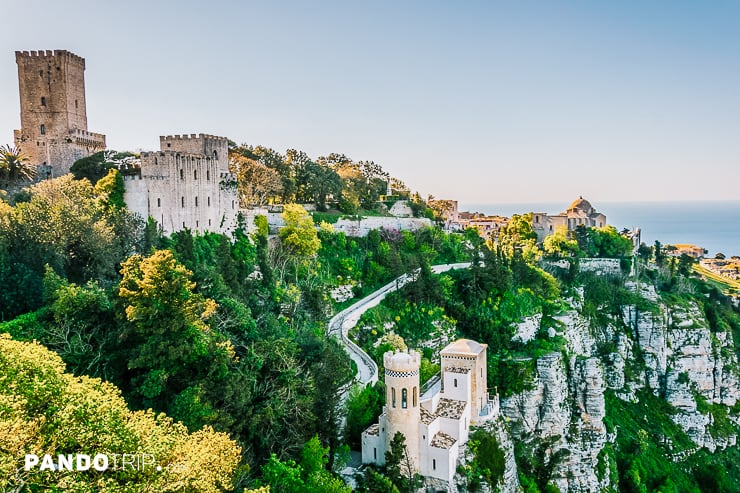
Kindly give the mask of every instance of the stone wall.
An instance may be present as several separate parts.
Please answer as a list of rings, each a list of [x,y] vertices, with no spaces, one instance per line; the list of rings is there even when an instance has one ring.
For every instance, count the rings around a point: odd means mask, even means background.
[[[238,211],[238,198],[233,176],[228,172],[227,151],[228,142],[226,138],[200,134],[194,135],[160,137],[162,151],[141,153],[140,176],[127,177],[124,181],[126,189],[125,199],[129,208],[145,218],[151,215],[160,225],[166,235],[186,228],[196,232],[208,231],[226,233],[234,230]]]

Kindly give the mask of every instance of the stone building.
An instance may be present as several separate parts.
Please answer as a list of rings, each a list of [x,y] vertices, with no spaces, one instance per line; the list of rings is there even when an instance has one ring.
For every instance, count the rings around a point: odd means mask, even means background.
[[[569,231],[573,231],[580,225],[599,228],[606,226],[607,222],[605,215],[596,211],[587,200],[581,197],[570,204],[567,210],[557,215],[550,215],[540,212],[536,212],[532,213],[532,224],[534,231],[538,236],[538,241],[543,241],[545,237],[554,233],[558,227],[564,226]]]
[[[486,421],[499,414],[498,398],[489,399],[487,387],[486,345],[462,338],[441,350],[441,388],[432,387],[426,394],[420,395],[419,373],[421,358],[417,351],[384,353],[386,404],[378,422],[362,433],[362,463],[385,464],[385,455],[396,432],[403,433],[412,469],[423,476],[449,482],[454,478],[461,445],[467,443],[470,424]]]
[[[124,177],[125,191],[124,198],[129,209],[145,218],[153,217],[166,235],[187,228],[196,232],[209,232],[227,233],[233,231],[237,223],[238,201],[235,179],[228,169],[228,138],[202,134],[160,136],[160,151],[141,153],[141,164],[137,174]]]
[[[39,178],[57,177],[67,173],[75,161],[106,148],[105,135],[88,131],[84,79],[85,59],[65,50],[16,51],[16,61],[18,68],[21,120],[21,129],[14,132],[15,143],[37,168]]]

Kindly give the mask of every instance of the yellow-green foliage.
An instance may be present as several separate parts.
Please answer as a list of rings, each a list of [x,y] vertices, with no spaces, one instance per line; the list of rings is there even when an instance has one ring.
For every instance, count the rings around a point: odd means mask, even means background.
[[[190,435],[182,424],[173,421],[163,414],[155,415],[151,410],[130,412],[115,385],[94,378],[78,377],[65,373],[65,365],[59,357],[39,344],[15,341],[4,333],[0,337],[0,491],[151,492],[185,491],[194,492],[216,492],[232,488],[232,478],[240,458],[240,449],[225,433],[216,433],[208,426]],[[100,453],[109,455],[110,462],[108,471],[24,471],[25,454],[49,454],[56,460],[57,454],[86,454],[92,456]],[[161,471],[152,466],[113,471],[112,454],[151,454]]]
[[[280,230],[279,235],[282,241],[291,251],[300,256],[312,256],[317,253],[321,245],[318,235],[311,217],[301,205],[297,204],[286,204],[283,211],[282,217],[285,222],[285,226]]]

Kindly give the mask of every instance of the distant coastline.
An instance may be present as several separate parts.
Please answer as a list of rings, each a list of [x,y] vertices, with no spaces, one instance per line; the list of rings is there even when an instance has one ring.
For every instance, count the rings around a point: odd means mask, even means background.
[[[605,214],[609,223],[620,229],[638,227],[642,229],[642,241],[649,245],[658,240],[665,244],[684,243],[692,243],[703,247],[709,251],[708,257],[720,252],[728,256],[740,254],[740,201],[683,201],[661,202],[600,202],[594,198],[589,197],[594,207]],[[497,203],[482,204],[460,202],[459,209],[506,216],[533,211],[537,212],[558,213],[564,210],[568,205],[568,199],[561,202]]]

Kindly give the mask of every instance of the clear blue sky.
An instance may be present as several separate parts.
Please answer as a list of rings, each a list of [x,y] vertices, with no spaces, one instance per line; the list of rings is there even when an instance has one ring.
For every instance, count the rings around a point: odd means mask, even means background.
[[[160,134],[206,132],[277,149],[298,148],[315,157],[339,151],[357,160],[372,159],[422,193],[474,203],[569,201],[582,194],[597,206],[602,201],[708,199],[740,199],[740,1],[483,1],[479,2],[389,1],[124,1],[4,1],[0,49],[0,143],[12,142],[12,130],[20,125],[14,50],[67,49],[85,57],[89,129],[107,134],[110,148],[155,150]]]

